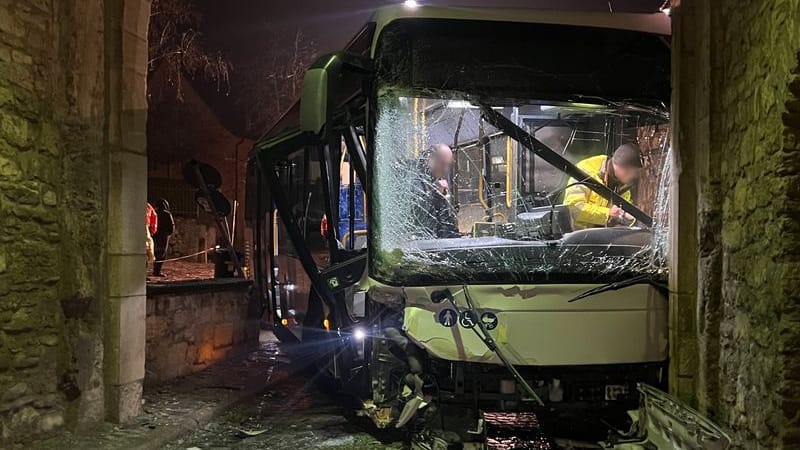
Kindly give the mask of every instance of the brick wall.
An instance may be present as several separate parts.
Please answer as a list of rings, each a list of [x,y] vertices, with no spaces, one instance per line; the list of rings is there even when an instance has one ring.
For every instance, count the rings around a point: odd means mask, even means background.
[[[260,329],[260,313],[255,299],[247,296],[248,284],[239,282],[231,287],[220,287],[212,285],[198,288],[196,283],[190,288],[175,292],[177,286],[166,286],[174,292],[148,293],[147,304],[147,332],[145,376],[145,383],[153,384],[201,370],[218,361],[253,350],[257,346]]]
[[[692,400],[716,420],[731,429],[740,448],[797,448],[800,444],[800,310],[797,306],[800,289],[800,223],[797,211],[800,188],[799,124],[787,110],[798,112],[796,97],[788,88],[797,75],[800,46],[800,1],[727,2],[719,0],[684,1],[675,11],[675,95],[673,99],[680,170],[678,190],[685,192],[678,211],[677,271],[673,272],[679,293],[674,296],[673,327],[682,340],[673,340],[673,379],[679,382],[672,387],[683,397]]]

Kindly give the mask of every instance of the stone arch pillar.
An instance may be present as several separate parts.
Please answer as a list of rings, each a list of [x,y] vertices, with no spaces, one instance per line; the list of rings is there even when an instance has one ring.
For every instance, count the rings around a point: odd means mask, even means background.
[[[104,310],[104,365],[106,416],[110,421],[123,421],[138,414],[140,409],[145,356],[145,322],[146,300],[145,292],[146,258],[144,249],[145,235],[144,215],[147,191],[146,128],[147,105],[146,92],[147,48],[147,34],[150,11],[150,0],[105,0],[105,58],[106,116],[105,143],[107,147],[107,186],[105,202],[107,218],[106,306]]]
[[[731,432],[738,448],[800,448],[800,309],[797,294],[800,288],[800,226],[797,217],[800,177],[800,86],[798,79],[800,34],[780,32],[800,27],[800,4],[775,0],[745,3],[716,0],[673,1],[673,118],[678,156],[678,208],[674,206],[671,227],[676,239],[671,271],[674,293],[671,299],[671,389]]]

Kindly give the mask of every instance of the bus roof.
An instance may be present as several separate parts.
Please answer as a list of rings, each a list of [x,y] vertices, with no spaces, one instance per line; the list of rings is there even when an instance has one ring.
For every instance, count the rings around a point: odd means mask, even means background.
[[[422,6],[411,8],[398,4],[378,8],[368,23],[345,45],[345,50],[351,51],[372,56],[383,28],[397,20],[418,18],[423,19],[466,20],[566,25],[627,30],[667,36],[671,35],[671,22],[668,15],[661,13],[624,13],[602,12],[553,11],[512,8],[455,7]],[[274,136],[299,122],[299,99],[261,139]]]
[[[396,20],[413,18],[430,19],[471,20],[507,22],[551,24],[628,30],[667,36],[671,34],[671,19],[664,13],[624,13],[602,12],[556,11],[510,8],[455,7],[421,6],[412,8],[399,4],[378,8],[371,20],[375,25],[375,32],[373,36],[372,46],[373,50],[381,32],[385,27]]]

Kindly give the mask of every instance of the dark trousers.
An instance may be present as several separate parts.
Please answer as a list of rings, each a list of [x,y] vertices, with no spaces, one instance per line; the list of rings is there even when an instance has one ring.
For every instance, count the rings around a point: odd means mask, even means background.
[[[159,235],[158,232],[154,238],[154,248],[155,260],[153,267],[153,272],[156,276],[161,273],[161,269],[163,265],[163,261],[166,257],[166,255],[170,237],[169,235]]]

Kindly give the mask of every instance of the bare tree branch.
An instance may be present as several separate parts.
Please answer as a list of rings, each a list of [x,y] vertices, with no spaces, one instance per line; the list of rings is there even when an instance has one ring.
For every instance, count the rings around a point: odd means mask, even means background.
[[[191,78],[200,76],[209,81],[215,82],[218,90],[230,91],[230,74],[233,68],[226,58],[219,52],[210,52],[205,48],[202,34],[198,30],[202,16],[191,0],[152,0],[149,33],[149,54],[148,69],[150,77],[148,84],[148,97],[153,104],[169,99],[183,101],[182,74]]]
[[[262,133],[275,123],[292,105],[299,98],[304,74],[308,66],[313,62],[318,52],[317,44],[298,29],[291,38],[273,31],[270,41],[274,43],[263,56],[242,67],[237,73],[241,78],[242,91],[238,98],[236,106],[245,111],[245,127],[249,134],[257,135]]]

